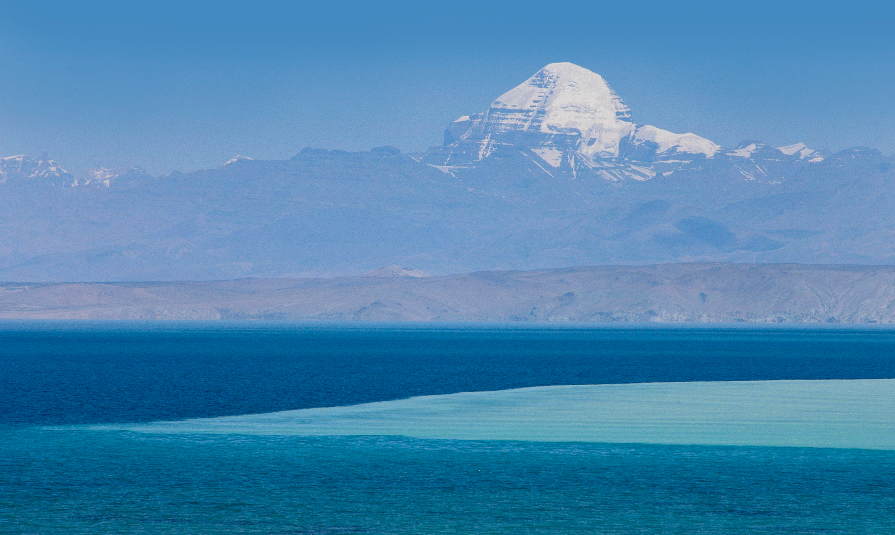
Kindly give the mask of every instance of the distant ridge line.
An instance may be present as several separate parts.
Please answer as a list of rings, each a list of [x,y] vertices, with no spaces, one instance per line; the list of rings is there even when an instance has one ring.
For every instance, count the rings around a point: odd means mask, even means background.
[[[696,323],[895,324],[895,266],[785,264],[680,263],[637,266],[599,266],[523,271],[483,271],[454,275],[430,276],[403,276],[402,268],[389,268],[381,274],[330,278],[259,278],[217,281],[81,283],[0,283],[0,319],[286,320],[305,321],[483,322]]]

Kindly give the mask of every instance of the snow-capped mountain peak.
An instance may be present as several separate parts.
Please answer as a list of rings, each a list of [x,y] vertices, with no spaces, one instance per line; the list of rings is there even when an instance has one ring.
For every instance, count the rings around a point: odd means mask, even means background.
[[[55,185],[71,185],[72,177],[70,173],[44,154],[38,159],[34,159],[25,154],[0,158],[0,183],[10,181],[30,181],[44,179],[51,181]]]
[[[242,155],[238,155],[224,163],[223,165],[226,166],[233,164],[240,161],[250,161],[254,159],[243,155]]]
[[[111,169],[105,168],[95,168],[78,172],[74,174],[68,171],[44,154],[38,159],[34,159],[25,154],[16,156],[0,157],[0,183],[41,185],[45,186],[69,188],[82,187],[86,186],[108,188],[117,180],[123,178],[133,179],[152,178],[147,172],[140,167]]]
[[[601,76],[589,70],[571,63],[566,62],[549,64],[541,69],[526,81],[497,98],[492,105],[493,108],[499,108],[525,110],[535,107],[547,110],[549,119],[545,124],[555,121],[562,123],[569,120],[575,121],[575,115],[591,116],[601,120],[612,120],[618,117],[629,118],[629,110]],[[595,122],[589,118],[589,123]]]
[[[111,170],[106,168],[101,168],[97,169],[90,170],[88,177],[83,182],[84,185],[102,185],[106,187],[110,187],[111,181],[118,177],[118,174]]]
[[[505,133],[538,132],[542,134],[579,137],[582,142],[578,151],[588,156],[617,156],[619,140],[633,131],[629,109],[608,85],[600,75],[570,63],[553,63],[543,68],[525,82],[497,98],[487,113],[489,121],[487,132],[492,133]]]
[[[799,142],[795,144],[786,146],[779,147],[776,149],[785,154],[790,156],[794,155],[803,151],[810,151],[804,143]]]
[[[739,158],[749,158],[756,152],[765,147],[764,144],[757,142],[745,142],[738,146],[737,148],[727,152],[726,155]]]
[[[444,147],[432,149],[426,158],[428,163],[440,166],[473,165],[503,151],[522,151],[547,173],[547,168],[566,169],[574,178],[579,168],[600,169],[595,173],[610,180],[626,178],[647,179],[656,176],[651,164],[666,159],[686,163],[702,158],[712,158],[721,149],[717,144],[691,133],[678,134],[648,125],[638,126],[632,120],[630,110],[600,75],[571,63],[552,63],[541,69],[527,80],[494,100],[487,111],[458,118],[447,127]]]
[[[709,158],[713,157],[720,149],[720,146],[706,139],[692,133],[678,134],[649,125],[637,127],[634,136],[635,141],[650,141],[657,145],[656,153],[662,154],[674,149],[679,153],[702,154]]]
[[[77,187],[110,188],[114,184],[122,180],[128,181],[136,179],[152,178],[146,171],[139,167],[121,168],[112,169],[101,167],[87,170],[76,174],[74,178],[68,185],[72,187]]]
[[[809,148],[803,143],[798,143],[786,146],[778,147],[777,150],[788,156],[794,156],[802,160],[806,160],[810,162],[819,162],[825,160],[824,155],[819,152]]]

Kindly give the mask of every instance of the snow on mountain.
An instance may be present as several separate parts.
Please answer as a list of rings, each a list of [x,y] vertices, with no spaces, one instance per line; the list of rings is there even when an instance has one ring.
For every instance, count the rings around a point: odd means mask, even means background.
[[[123,179],[139,179],[151,178],[151,175],[139,167],[132,167],[130,168],[119,168],[115,169],[99,168],[89,170],[87,173],[78,175],[72,184],[72,187],[84,186],[91,187],[103,187],[108,188],[116,181]]]
[[[0,158],[0,183],[23,181],[48,181],[57,186],[70,186],[74,182],[71,174],[45,155],[38,159],[33,159],[26,154]]]
[[[113,180],[118,177],[118,174],[109,169],[103,168],[98,169],[93,169],[89,171],[87,177],[77,183],[77,185],[101,185],[108,188]]]
[[[563,161],[564,154],[562,150],[555,147],[545,147],[533,147],[531,150],[550,166],[554,168],[559,168]]]
[[[588,157],[618,157],[619,141],[634,130],[628,108],[599,75],[570,63],[555,63],[546,66],[524,83],[502,95],[495,100],[481,122],[483,134],[509,134],[531,133],[533,138],[543,142],[554,136],[577,146],[577,152]]]
[[[674,161],[688,164],[697,159],[712,158],[721,148],[714,143],[693,133],[677,134],[650,125],[638,126],[632,121],[630,110],[600,75],[571,63],[553,63],[544,67],[523,83],[498,97],[485,112],[457,118],[446,130],[444,146],[430,151],[426,161],[432,165],[451,166],[474,164],[507,149],[527,150],[545,165],[553,169],[567,168],[574,177],[582,166],[609,180],[632,178],[642,180],[656,176],[651,164],[675,156]]]
[[[758,149],[763,147],[763,144],[756,143],[752,143],[744,144],[733,150],[726,152],[726,155],[735,157],[740,158],[750,158]]]
[[[449,125],[445,133],[443,146],[430,149],[423,161],[447,172],[466,172],[490,161],[516,161],[552,176],[557,173],[575,178],[584,173],[614,182],[630,179],[645,180],[682,171],[700,171],[711,159],[716,172],[735,174],[750,180],[777,182],[784,179],[792,170],[791,165],[822,162],[826,155],[800,143],[777,148],[755,141],[747,141],[730,150],[724,150],[714,142],[692,133],[678,134],[650,125],[638,125],[632,120],[631,111],[600,75],[570,63],[553,63],[544,67],[526,81],[500,96],[484,112],[462,116]]]
[[[778,161],[781,155],[808,162],[815,163],[822,161],[826,158],[823,153],[816,151],[805,146],[803,142],[772,149],[765,144],[760,142],[747,142],[742,143],[735,149],[725,152],[727,156],[735,158],[754,159],[758,158],[765,160]]]
[[[597,177],[612,182],[630,180],[643,181],[680,172],[701,172],[710,168],[715,175],[741,176],[748,180],[778,182],[789,176],[795,167],[824,161],[829,153],[810,149],[802,143],[773,148],[756,141],[748,141],[731,150],[724,150],[712,141],[692,133],[679,134],[650,125],[639,125],[634,122],[629,108],[600,75],[571,63],[551,63],[517,86],[499,96],[485,112],[458,117],[445,131],[443,145],[411,158],[456,177],[468,173],[480,173],[484,176],[515,175],[562,177]],[[46,156],[36,159],[20,155],[0,158],[0,182],[41,183],[59,187],[92,186],[109,187],[122,176],[138,181],[150,176],[140,168],[114,170],[99,168],[74,176]],[[370,151],[379,158],[400,155],[400,151],[392,147],[377,147]],[[326,149],[304,148],[300,156],[332,154]],[[247,156],[238,155],[224,163],[225,167],[252,160]]]
[[[74,174],[63,168],[53,160],[44,155],[38,159],[34,159],[25,154],[16,156],[0,157],[0,183],[37,184],[68,188],[79,187],[110,187],[114,181],[121,178],[136,179],[151,177],[146,171],[138,167],[113,169],[103,168],[96,168]]]
[[[744,141],[734,149],[725,151],[722,158],[726,158],[736,172],[747,180],[756,180],[773,183],[778,183],[784,180],[798,167],[808,164],[813,164],[824,161],[826,157],[824,153],[807,148],[803,143],[774,148],[757,141]]]
[[[223,165],[226,166],[233,164],[240,161],[250,161],[254,159],[243,155],[242,155],[238,155],[224,163]]]
[[[802,142],[786,146],[778,147],[777,150],[789,156],[799,153],[799,157],[803,157],[802,151],[812,152]]]
[[[634,136],[634,141],[649,141],[657,144],[656,153],[663,154],[673,151],[680,153],[701,154],[709,158],[713,157],[720,149],[718,145],[693,133],[677,134],[652,126],[646,125],[636,129]]]
[[[818,151],[808,148],[805,144],[800,142],[795,144],[781,147],[778,147],[777,150],[788,156],[797,156],[800,160],[804,160],[815,163],[822,161],[825,159],[824,155]]]

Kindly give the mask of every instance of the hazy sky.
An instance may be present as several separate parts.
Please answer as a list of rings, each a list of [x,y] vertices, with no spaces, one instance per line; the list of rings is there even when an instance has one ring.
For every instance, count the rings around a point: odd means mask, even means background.
[[[634,120],[682,133],[692,131],[727,147],[752,138],[778,145],[802,141],[815,148],[841,149],[861,145],[895,153],[895,19],[892,8],[865,2],[799,2],[780,8],[769,2],[646,2],[413,2],[387,3],[315,2],[315,6],[259,0],[203,2],[171,1],[60,2],[0,0],[0,155],[48,153],[68,169],[140,165],[155,174],[217,166],[238,153],[257,158],[288,158],[306,146],[358,150],[390,144],[412,153],[440,143],[445,125],[460,115],[484,110],[496,96],[520,83],[548,62],[571,61],[601,74],[632,109]]]

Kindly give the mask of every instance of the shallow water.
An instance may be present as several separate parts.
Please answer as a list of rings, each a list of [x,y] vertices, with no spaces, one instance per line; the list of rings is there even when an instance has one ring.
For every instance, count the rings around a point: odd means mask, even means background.
[[[827,447],[895,450],[895,380],[818,380],[804,381],[707,382],[535,387],[520,389],[431,396],[342,407],[297,410],[264,414],[143,424],[84,426],[85,431],[122,430],[161,434],[194,434],[336,436],[366,435],[459,440],[493,440],[662,444]]]

